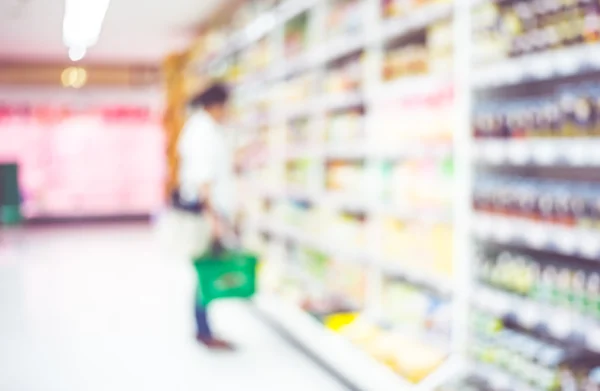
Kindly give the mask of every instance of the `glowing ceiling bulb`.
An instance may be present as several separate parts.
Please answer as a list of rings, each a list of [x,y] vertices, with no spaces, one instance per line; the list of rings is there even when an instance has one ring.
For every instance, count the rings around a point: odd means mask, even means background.
[[[104,19],[109,6],[110,0],[65,0],[65,10],[63,22],[63,42],[68,47],[83,47],[88,48],[96,44],[101,31]]]
[[[84,47],[80,47],[74,46],[76,47],[70,47],[69,50],[69,56],[70,60],[75,62],[79,61],[85,57],[86,53],[86,48]]]

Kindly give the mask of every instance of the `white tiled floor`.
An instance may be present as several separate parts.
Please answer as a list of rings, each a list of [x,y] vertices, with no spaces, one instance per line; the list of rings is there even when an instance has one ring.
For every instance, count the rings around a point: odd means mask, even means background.
[[[186,262],[168,257],[157,247],[151,229],[143,226],[113,227],[32,229],[19,235],[0,232],[0,391],[188,391],[269,390],[279,391],[312,390],[335,391],[345,389],[257,319],[246,303],[224,303],[216,305],[213,312],[215,329],[240,347],[234,354],[211,353],[198,346],[193,339],[192,296],[195,276]]]

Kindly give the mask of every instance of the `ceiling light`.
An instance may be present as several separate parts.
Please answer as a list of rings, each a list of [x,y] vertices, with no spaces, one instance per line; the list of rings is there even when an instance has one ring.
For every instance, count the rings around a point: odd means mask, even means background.
[[[81,48],[88,48],[93,46],[97,43],[102,27],[105,16],[109,6],[110,0],[65,0],[65,12],[63,22],[63,41],[66,46],[70,48],[76,47]]]
[[[86,53],[86,48],[84,47],[70,47],[68,53],[70,60],[75,62],[79,61],[84,58],[84,57]]]
[[[86,70],[82,68],[74,67],[64,69],[61,75],[61,81],[64,87],[81,88],[86,84],[88,77]]]

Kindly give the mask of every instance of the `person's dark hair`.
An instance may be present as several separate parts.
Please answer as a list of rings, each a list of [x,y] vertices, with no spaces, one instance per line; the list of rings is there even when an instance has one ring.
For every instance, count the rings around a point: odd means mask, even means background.
[[[190,100],[189,104],[192,108],[203,107],[207,107],[215,105],[223,105],[227,103],[229,99],[229,93],[228,89],[226,85],[222,83],[214,83],[209,87],[205,90],[194,97]]]

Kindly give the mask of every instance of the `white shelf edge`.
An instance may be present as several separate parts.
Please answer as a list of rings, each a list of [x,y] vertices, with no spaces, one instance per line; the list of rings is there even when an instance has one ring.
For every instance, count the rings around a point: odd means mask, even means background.
[[[454,7],[452,2],[433,4],[418,9],[412,10],[408,16],[392,19],[384,22],[382,34],[374,39],[378,41],[385,41],[403,36],[422,29],[435,22],[451,15]]]
[[[443,72],[436,72],[420,75],[402,77],[395,80],[383,82],[367,95],[367,100],[371,103],[383,99],[392,97],[405,96],[422,93],[446,85],[453,85],[454,83],[452,74]]]
[[[273,321],[288,332],[305,348],[317,356],[337,372],[360,389],[367,390],[390,390],[405,391],[419,389],[426,389],[418,387],[407,381],[360,350],[342,337],[327,330],[317,321],[301,310],[272,295],[260,294],[254,300],[258,308]]]
[[[600,148],[600,137],[583,138],[565,138],[549,139],[539,138],[522,140],[502,139],[484,139],[475,141],[473,160],[478,163],[490,165],[527,166],[561,166],[584,167],[600,167],[600,156],[596,153]]]
[[[554,306],[550,307],[533,299],[521,297],[516,294],[495,287],[482,284],[477,284],[472,301],[474,306],[493,313],[497,316],[503,317],[510,314],[514,314],[518,323],[529,330],[541,325],[549,326],[547,320],[552,318],[552,324],[557,327],[549,327],[549,331],[555,338],[566,339],[575,331],[582,334],[585,338],[586,347],[600,353],[600,342],[598,338],[600,334],[600,327],[592,316],[586,315],[563,308]]]
[[[583,44],[557,50],[553,50],[500,61],[489,65],[480,66],[473,71],[472,84],[474,88],[490,88],[514,85],[529,81],[538,81],[551,79],[557,77],[571,76],[580,73],[582,67],[587,70],[600,70],[600,44]]]
[[[397,277],[406,279],[409,284],[412,283],[418,285],[422,285],[430,288],[430,289],[438,291],[444,295],[451,296],[453,288],[453,281],[451,277],[428,275],[426,273],[417,271],[404,267],[402,267],[400,262],[381,261],[379,257],[377,257],[378,262],[372,262],[372,264],[376,264],[380,268],[384,275],[391,277]]]
[[[320,47],[319,59],[318,63],[328,63],[365,49],[368,44],[368,42],[364,34],[360,33],[343,36],[331,39]]]
[[[600,231],[586,228],[572,227],[515,217],[502,216],[490,213],[478,212],[474,214],[472,233],[475,238],[500,244],[522,246],[534,250],[540,250],[570,256],[577,256],[594,261],[600,261]]]

